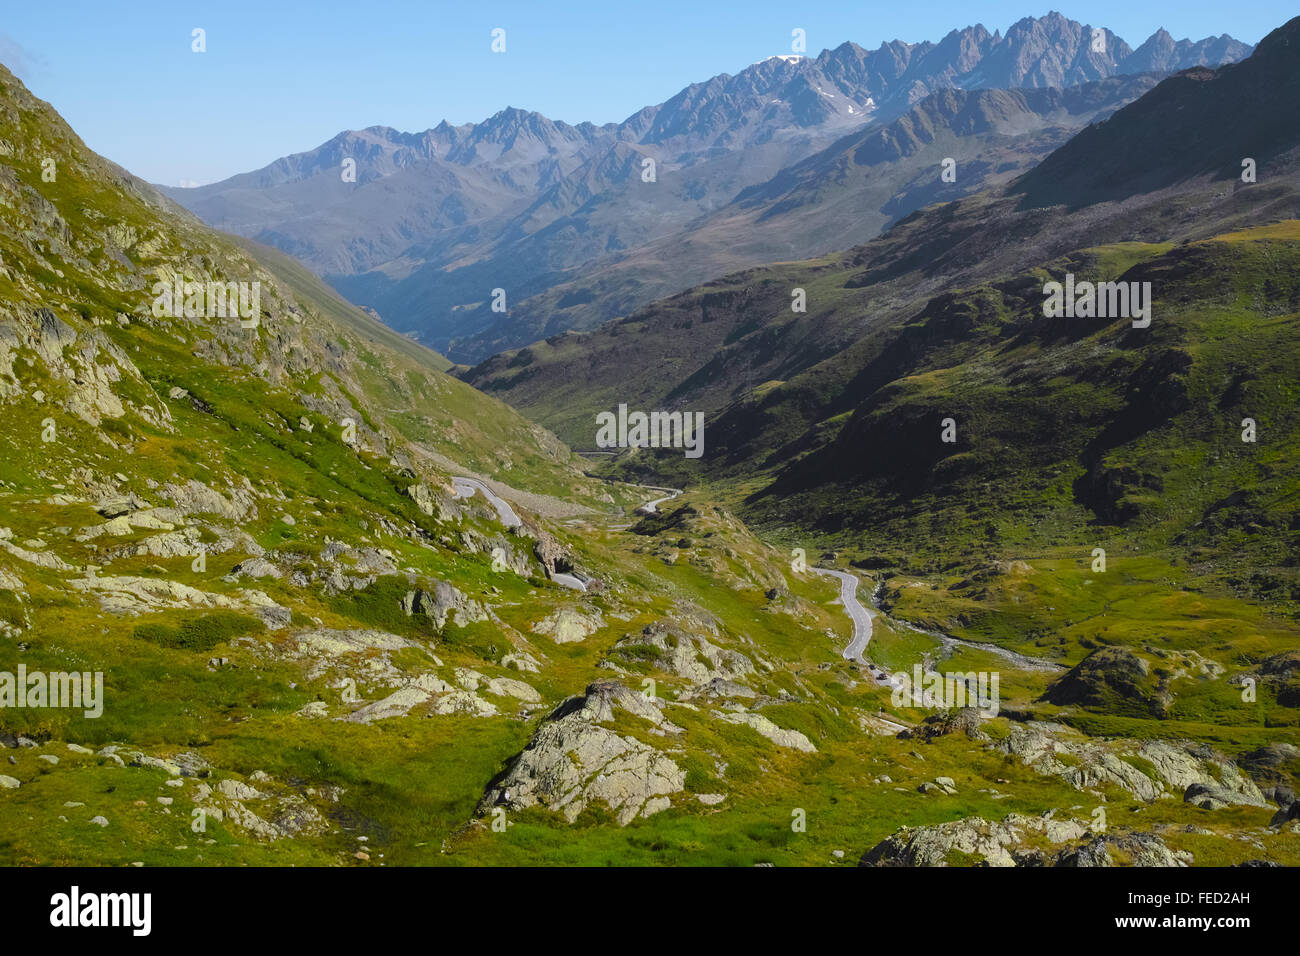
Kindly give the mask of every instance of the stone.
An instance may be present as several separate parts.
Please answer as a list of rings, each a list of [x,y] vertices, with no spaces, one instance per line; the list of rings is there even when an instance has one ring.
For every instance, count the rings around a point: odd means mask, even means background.
[[[629,735],[620,734],[601,724],[613,718],[614,707],[633,706],[644,716],[648,712],[634,701],[641,696],[614,681],[594,683],[583,696],[563,703],[537,730],[527,748],[513,760],[498,784],[486,792],[478,810],[482,816],[501,804],[517,810],[540,804],[561,815],[572,824],[589,804],[602,803],[615,812],[619,826],[670,808],[670,795],[684,789],[685,773],[670,757]]]
[[[533,633],[550,637],[557,645],[582,641],[604,625],[599,609],[560,608],[541,621],[535,623],[530,627]]]
[[[736,713],[715,713],[715,716],[727,722],[749,726],[757,732],[779,746],[804,752],[816,752],[816,748],[802,732],[781,728],[760,714],[746,712]]]
[[[974,817],[918,828],[903,827],[864,854],[859,866],[930,866],[969,865],[972,860],[994,867],[1011,867],[1044,862],[1044,858],[1025,851],[1039,838],[1051,843],[1062,843],[1083,839],[1089,828],[1078,820],[1054,820],[1052,811],[1040,816],[1010,815],[1000,822]]]
[[[217,790],[228,798],[235,800],[264,799],[266,795],[243,782],[228,778],[220,781],[217,785]]]
[[[406,595],[401,604],[407,615],[420,614],[428,616],[438,630],[442,630],[449,621],[457,626],[464,626],[470,623],[488,620],[488,613],[482,604],[470,598],[445,581],[436,581],[432,592],[421,589],[415,589]]]

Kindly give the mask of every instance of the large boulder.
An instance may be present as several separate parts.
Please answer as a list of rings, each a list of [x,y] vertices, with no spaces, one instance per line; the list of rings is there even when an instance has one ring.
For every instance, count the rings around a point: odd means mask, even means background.
[[[438,630],[442,630],[449,621],[457,626],[486,620],[489,614],[484,606],[470,598],[445,581],[437,581],[432,592],[417,588],[407,593],[402,602],[402,606],[407,615],[420,614],[429,617]]]
[[[603,804],[613,811],[620,826],[669,808],[671,795],[684,790],[685,772],[668,755],[629,734],[621,734],[606,725],[614,720],[616,710],[623,710],[652,724],[666,724],[657,706],[620,683],[611,681],[590,684],[583,696],[569,700],[544,720],[526,749],[517,756],[498,780],[491,784],[478,808],[481,815],[501,806],[516,810],[542,805],[573,823],[590,804]]]
[[[558,609],[542,620],[534,623],[531,627],[533,633],[546,636],[558,644],[580,642],[605,625],[600,610],[593,608],[566,607]]]

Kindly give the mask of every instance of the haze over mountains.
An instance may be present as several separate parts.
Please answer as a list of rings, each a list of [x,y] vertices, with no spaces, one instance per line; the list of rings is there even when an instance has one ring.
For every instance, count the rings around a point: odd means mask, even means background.
[[[894,41],[870,52],[848,41],[815,57],[773,56],[739,72],[690,85],[662,104],[639,110],[621,123],[571,125],[511,107],[480,123],[409,134],[381,127],[345,132],[316,148],[210,186],[165,191],[213,225],[273,245],[303,260],[354,302],[372,307],[392,326],[465,361],[566,329],[587,328],[715,274],[773,259],[803,257],[864,240],[926,202],[956,197],[1033,163],[1072,132],[1140,95],[1149,85],[1107,79],[1235,62],[1251,48],[1225,35],[1192,43],[1159,31],[1135,50],[1114,34],[1054,14],[1019,21],[1003,35],[978,26],[953,31],[937,44]],[[947,193],[877,168],[924,145],[964,164]],[[1022,95],[1007,102],[955,99],[944,91],[1087,88],[1074,99]],[[851,149],[851,163],[872,171],[857,218],[844,215],[845,151]],[[902,122],[874,151],[841,139]],[[506,289],[507,313],[491,312],[492,289]],[[344,182],[340,170],[348,158],[356,161],[356,182]],[[654,182],[644,182],[647,159],[655,161]]]

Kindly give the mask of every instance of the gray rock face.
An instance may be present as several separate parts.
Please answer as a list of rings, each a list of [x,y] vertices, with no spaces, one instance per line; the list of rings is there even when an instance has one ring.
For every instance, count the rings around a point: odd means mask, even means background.
[[[489,614],[482,604],[468,597],[447,582],[437,581],[432,593],[418,588],[408,593],[401,603],[406,614],[423,614],[431,619],[438,630],[444,628],[449,620],[457,626],[464,626],[469,623],[486,620]]]
[[[1184,801],[1206,809],[1219,809],[1236,804],[1243,804],[1257,806],[1267,806],[1262,796],[1229,787],[1203,783],[1193,783],[1184,792]]]
[[[950,714],[938,714],[927,717],[923,724],[912,730],[905,731],[899,735],[904,738],[914,737],[922,740],[961,732],[970,739],[987,740],[988,736],[981,728],[980,712],[974,707],[963,707]]]
[[[602,682],[589,686],[585,694],[562,705],[542,724],[527,748],[515,760],[498,782],[488,790],[478,808],[481,815],[500,805],[517,810],[540,805],[563,815],[571,823],[591,804],[602,803],[615,812],[620,826],[669,808],[669,796],[684,789],[685,773],[670,757],[630,735],[622,735],[602,724],[613,719],[616,707],[657,725],[665,722],[657,706],[618,682]]]
[[[171,431],[171,416],[165,405],[124,403],[115,390],[120,383],[127,382],[140,394],[152,394],[152,390],[126,352],[98,328],[72,327],[49,308],[38,308],[29,315],[19,312],[13,324],[15,335],[0,337],[0,368],[12,368],[13,355],[22,347],[30,349],[51,377],[61,383],[61,395],[56,401],[70,414],[93,426],[99,426],[103,419],[120,419],[130,410],[162,430]],[[0,396],[10,391],[7,384]]]
[[[456,504],[445,495],[435,494],[425,483],[419,483],[408,487],[406,493],[424,515],[435,517],[438,521],[443,522],[455,520],[461,510]]]
[[[282,578],[283,574],[276,565],[260,557],[253,557],[241,562],[232,569],[232,577],[247,576],[254,579],[268,577],[278,579]]]
[[[313,562],[309,571],[298,569],[290,578],[298,587],[305,587],[311,582],[319,582],[326,593],[331,594],[363,589],[375,582],[379,577],[398,573],[392,553],[386,550],[372,547],[353,547],[345,542],[327,538],[325,546],[320,550],[319,561]],[[245,564],[234,570],[238,574]]]
[[[764,737],[781,747],[808,753],[816,752],[816,746],[801,732],[782,728],[760,714],[747,712],[717,713],[719,719],[732,723],[748,726]]]
[[[134,576],[115,576],[107,577],[90,576],[66,582],[73,590],[94,594],[103,610],[113,613],[137,615],[162,609],[227,609],[247,611],[258,614],[269,626],[279,627],[288,619],[289,611],[276,604],[263,592],[248,589],[235,598],[220,594],[202,591],[184,584],[163,579]]]
[[[717,646],[702,635],[683,628],[661,622],[645,626],[640,634],[624,636],[614,646],[611,656],[633,657],[643,655],[652,655],[657,667],[698,685],[705,685],[717,680],[733,682],[755,672],[755,666],[747,655]]]
[[[1206,750],[1185,743],[1180,745],[1163,741],[1118,741],[1105,744],[1092,741],[1059,724],[1035,722],[1018,727],[992,748],[1018,757],[1036,772],[1059,777],[1078,790],[1093,790],[1106,786],[1117,786],[1146,801],[1184,795],[1193,784],[1202,787],[1222,805],[1232,803],[1259,806],[1267,805],[1257,786],[1232,763]],[[1134,758],[1152,769],[1150,776],[1129,761]]]
[[[327,826],[324,814],[301,794],[293,792],[267,792],[281,788],[268,775],[258,772],[252,777],[267,788],[261,789],[230,778],[220,780],[215,787],[201,782],[192,796],[206,817],[238,827],[253,836],[268,841],[323,833]],[[318,790],[307,790],[309,794],[332,798]]]
[[[560,608],[541,621],[534,623],[531,629],[533,633],[548,636],[557,644],[580,642],[605,625],[600,610],[593,608]]]
[[[997,823],[975,817],[919,828],[902,828],[864,854],[859,866],[934,866],[965,865],[974,862],[997,867],[1010,867],[1038,862],[1038,858],[1021,852],[1022,845],[1034,837],[1054,844],[1081,839],[1087,832],[1087,826],[1078,820],[1055,820],[1051,812],[1037,817],[1014,814]]]
[[[1092,833],[1088,825],[1076,819],[1054,819],[1055,810],[1037,817],[1012,814],[999,823],[975,817],[914,829],[904,827],[863,855],[859,866],[923,866],[980,865],[998,867],[1028,866],[1085,867],[1135,866],[1184,867],[1191,859],[1188,854],[1172,852],[1157,833],[1122,831],[1099,834]]]
[[[1125,833],[1098,836],[1076,849],[1064,851],[1058,856],[1055,865],[1065,867],[1110,867],[1118,865],[1141,867],[1185,867],[1187,863],[1174,854],[1157,835],[1149,833]]]
[[[557,574],[571,572],[574,568],[573,556],[552,534],[530,522],[528,532],[535,537],[534,554],[543,567],[548,577],[552,578]]]
[[[1285,803],[1271,819],[1269,824],[1270,828],[1278,829],[1289,822],[1296,821],[1300,821],[1300,802],[1293,798]]]
[[[240,521],[256,516],[257,512],[251,488],[231,488],[225,495],[192,478],[182,486],[170,483],[163,486],[163,494],[172,500],[175,508],[183,514],[213,514],[231,521]]]

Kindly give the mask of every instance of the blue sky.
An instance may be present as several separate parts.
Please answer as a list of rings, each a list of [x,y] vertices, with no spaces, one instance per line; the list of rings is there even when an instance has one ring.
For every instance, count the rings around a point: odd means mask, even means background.
[[[222,0],[214,3],[46,0],[42,3],[10,3],[0,24],[0,61],[59,110],[90,147],[151,181],[170,184],[209,182],[262,166],[283,155],[314,147],[344,129],[383,124],[405,130],[481,120],[509,104],[567,121],[618,122],[644,105],[661,102],[685,85],[790,49],[791,29],[806,30],[810,55],[849,39],[870,49],[889,39],[937,41],[950,30],[979,22],[992,31],[1053,9],[1089,25],[1109,27],[1135,47],[1161,25],[1179,39],[1227,33],[1252,44],[1294,14],[1289,4],[1158,0],[1042,0],[890,0],[886,2],[731,0],[520,0],[516,2]],[[206,30],[207,53],[191,53],[191,30]],[[506,53],[491,53],[491,30],[506,29]]]

